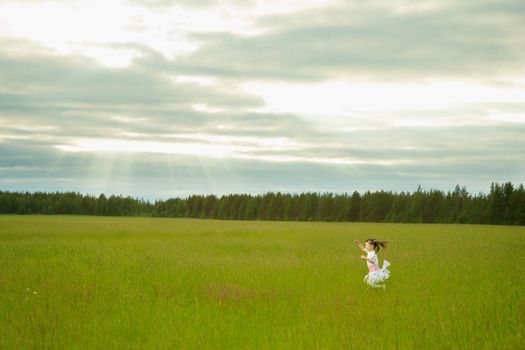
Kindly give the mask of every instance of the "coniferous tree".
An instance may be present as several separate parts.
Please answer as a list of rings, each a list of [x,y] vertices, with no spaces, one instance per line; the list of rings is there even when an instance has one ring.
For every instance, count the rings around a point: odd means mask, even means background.
[[[430,191],[428,195],[428,199],[426,200],[424,208],[421,216],[424,223],[432,223],[436,222],[441,208],[442,203],[444,199],[441,191]]]
[[[410,201],[410,194],[402,192],[394,197],[391,208],[386,218],[386,221],[391,222],[407,222],[407,211]]]
[[[95,206],[95,211],[94,209],[95,215],[100,215],[102,216],[107,215],[107,199],[105,195],[101,193],[97,200]],[[60,212],[62,208],[59,207],[58,211]]]
[[[506,206],[505,199],[505,195],[502,187],[497,183],[493,183],[491,186],[491,191],[489,195],[489,211],[490,223],[495,224],[501,224],[503,220]]]
[[[518,194],[519,195],[517,195],[519,199],[517,204],[516,216],[515,220],[513,224],[516,225],[525,225],[525,191],[524,187],[521,183],[517,190]]]
[[[302,221],[314,221],[316,218],[316,213],[318,201],[318,197],[317,193],[307,193],[304,198],[302,207],[300,217]]]
[[[407,211],[407,218],[408,222],[417,223],[422,222],[422,213],[425,206],[426,200],[425,195],[420,186],[419,185],[417,191],[413,193],[410,197],[410,204]]]
[[[505,199],[505,211],[504,211],[502,223],[508,225],[512,225],[516,219],[516,212],[519,206],[519,200],[520,200],[519,196],[514,189],[512,183],[508,182],[503,185],[503,191]]]
[[[352,195],[349,207],[349,221],[354,222],[361,220],[360,219],[361,205],[361,196],[358,191],[354,191]]]

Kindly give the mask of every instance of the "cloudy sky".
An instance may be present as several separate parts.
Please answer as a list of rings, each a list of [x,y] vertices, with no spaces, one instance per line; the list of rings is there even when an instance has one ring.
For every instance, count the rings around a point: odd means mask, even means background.
[[[487,191],[493,181],[525,182],[525,4],[524,0],[355,1],[305,0],[255,1],[171,0],[0,1],[0,190],[67,191],[131,195],[150,199],[203,194],[327,191],[342,192],[374,190],[413,191],[418,187],[451,190],[456,184],[465,185],[470,192]]]

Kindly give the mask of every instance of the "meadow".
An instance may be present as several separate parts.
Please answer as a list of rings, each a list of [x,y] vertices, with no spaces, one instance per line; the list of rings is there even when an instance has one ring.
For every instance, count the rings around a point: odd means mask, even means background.
[[[466,225],[279,222],[65,216],[0,216],[0,349],[44,348],[49,349],[135,348],[140,349],[507,349],[525,348],[525,227]],[[391,276],[384,291],[370,288],[362,281],[368,269],[352,239],[364,240],[370,237],[390,241],[390,246],[378,255],[391,261]]]

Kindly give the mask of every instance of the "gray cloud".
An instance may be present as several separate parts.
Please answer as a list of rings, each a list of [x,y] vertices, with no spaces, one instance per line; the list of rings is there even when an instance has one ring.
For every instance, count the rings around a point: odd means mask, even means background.
[[[196,33],[191,37],[202,44],[199,50],[185,59],[177,59],[173,64],[180,70],[195,74],[203,74],[243,80],[251,79],[292,80],[323,80],[343,77],[348,78],[407,80],[423,80],[435,78],[458,77],[473,79],[490,79],[501,75],[514,76],[517,70],[523,73],[525,69],[522,58],[525,54],[525,40],[522,34],[525,30],[525,6],[523,2],[511,1],[500,2],[486,1],[463,5],[456,2],[446,2],[433,11],[400,13],[394,11],[394,7],[362,5],[346,6],[336,6],[295,13],[264,17],[256,24],[267,31],[257,36],[240,36],[229,33]]]
[[[133,66],[124,70],[120,70],[101,67],[91,60],[75,57],[64,57],[60,58],[43,55],[36,55],[29,57],[18,57],[6,56],[0,57],[0,64],[3,68],[0,78],[0,83],[5,86],[10,86],[8,99],[15,103],[17,99],[25,98],[31,103],[48,103],[65,104],[70,103],[94,105],[157,105],[161,104],[180,105],[185,105],[189,103],[204,103],[216,107],[242,108],[257,107],[262,105],[262,101],[257,97],[237,94],[231,91],[221,91],[211,88],[200,87],[194,84],[174,84],[161,75],[162,71],[153,72]],[[4,98],[3,103],[9,102]]]
[[[233,86],[208,87],[192,83],[175,83],[166,78],[163,70],[155,71],[135,66],[123,69],[112,69],[103,67],[90,60],[77,57],[58,57],[45,54],[35,54],[31,56],[16,56],[0,53],[0,87],[0,111],[3,121],[11,126],[26,125],[55,126],[57,134],[64,133],[70,136],[100,136],[101,127],[109,134],[125,131],[152,134],[186,131],[218,131],[239,128],[247,133],[262,132],[277,132],[282,127],[284,131],[292,124],[301,122],[297,118],[287,115],[251,114],[244,110],[262,106],[260,97],[245,95]],[[210,114],[194,110],[192,105],[201,104],[209,108],[221,108],[223,112]]]

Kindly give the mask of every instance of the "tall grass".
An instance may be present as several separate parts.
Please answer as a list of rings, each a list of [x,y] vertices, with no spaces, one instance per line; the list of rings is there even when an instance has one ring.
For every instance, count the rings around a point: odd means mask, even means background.
[[[515,349],[525,346],[525,227],[446,225],[209,221],[182,219],[16,216],[0,216],[0,349],[45,348],[83,348],[248,349],[257,348],[290,349],[300,348],[345,349]],[[389,248],[379,254],[391,262],[392,275],[385,291],[371,289],[363,282],[366,266],[352,240],[371,237],[391,241]]]

